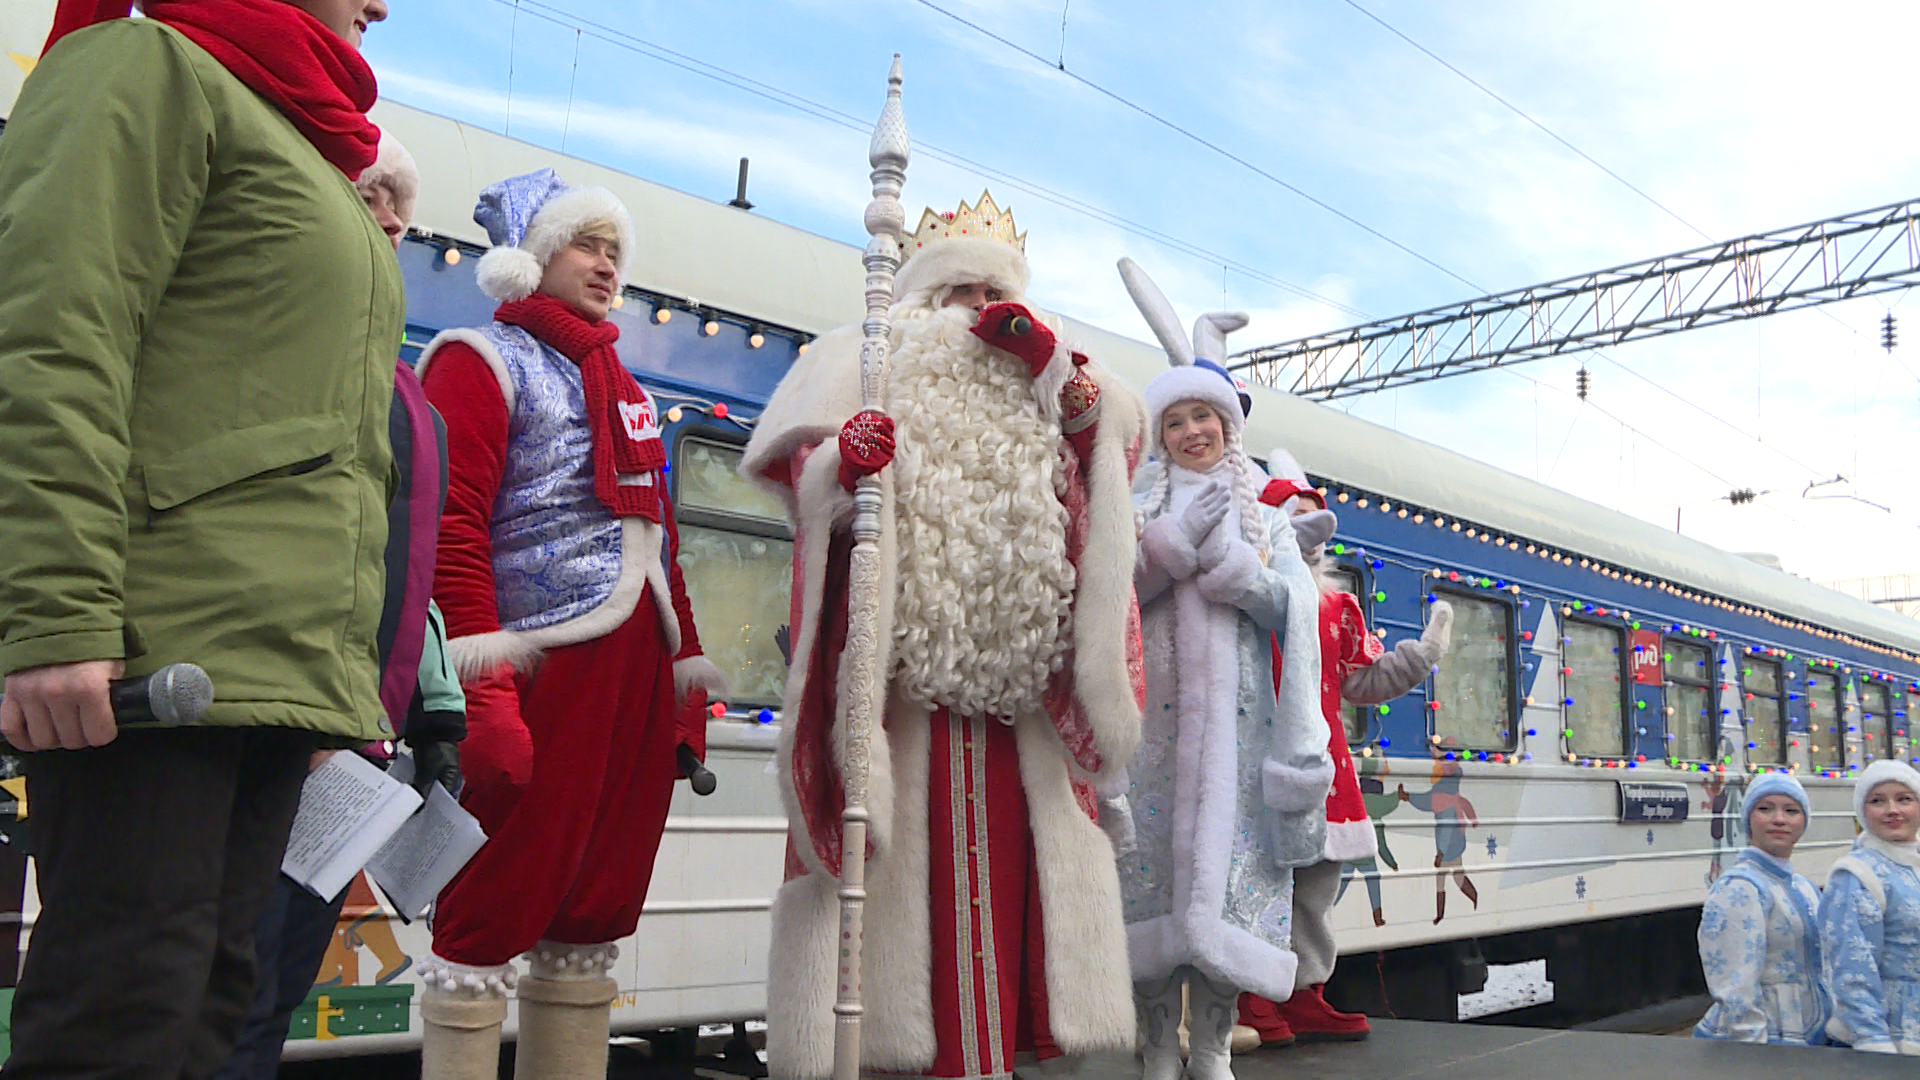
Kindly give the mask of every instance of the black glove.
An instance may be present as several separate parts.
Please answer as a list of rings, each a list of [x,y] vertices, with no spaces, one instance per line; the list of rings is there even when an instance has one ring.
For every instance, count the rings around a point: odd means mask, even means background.
[[[415,770],[411,783],[414,788],[424,798],[428,795],[430,786],[436,782],[457,798],[464,783],[460,769],[459,744],[455,741],[424,741],[412,747]]]

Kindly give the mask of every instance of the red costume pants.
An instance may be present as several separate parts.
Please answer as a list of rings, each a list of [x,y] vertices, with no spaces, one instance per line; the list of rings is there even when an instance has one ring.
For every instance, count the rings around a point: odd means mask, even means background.
[[[996,720],[955,718],[943,707],[930,716],[929,831],[931,982],[936,1054],[929,1076],[955,1078],[1010,1075],[1016,1050],[1034,1050],[1042,1059],[1060,1055],[1050,1038],[1039,883],[1014,730]]]
[[[609,942],[633,933],[643,904],[678,770],[675,757],[676,721],[671,663],[651,596],[643,596],[630,619],[605,637],[549,650],[535,675],[477,683],[468,688],[468,736],[463,746],[464,804],[491,838],[439,899],[433,924],[434,952],[449,961],[476,966],[504,964],[544,939],[573,945]]]

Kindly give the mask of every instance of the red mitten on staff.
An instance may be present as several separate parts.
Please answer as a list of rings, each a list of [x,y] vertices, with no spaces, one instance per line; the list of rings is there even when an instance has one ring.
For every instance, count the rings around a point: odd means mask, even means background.
[[[971,332],[989,345],[1015,355],[1027,363],[1031,375],[1037,378],[1052,359],[1057,343],[1054,334],[1025,307],[1016,303],[1004,302],[990,305],[982,310]]]
[[[890,417],[873,410],[863,410],[850,417],[843,426],[839,439],[840,460],[838,473],[839,483],[850,494],[861,477],[875,474],[889,464],[895,452],[894,423]]]

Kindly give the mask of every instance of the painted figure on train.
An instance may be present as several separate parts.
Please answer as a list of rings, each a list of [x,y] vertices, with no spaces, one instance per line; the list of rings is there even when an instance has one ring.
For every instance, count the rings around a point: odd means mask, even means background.
[[[1790,855],[1810,822],[1810,803],[1801,783],[1786,773],[1768,773],[1748,787],[1740,810],[1752,842],[1713,883],[1704,906],[1698,936],[1702,967],[1715,1003],[1694,1030],[1695,1037],[1750,1042],[1825,1045],[1825,1028],[1831,1009],[1821,982],[1821,953],[1816,916],[1821,895],[1809,879],[1793,871]]]
[[[1336,772],[1326,803],[1327,831],[1322,860],[1293,871],[1293,945],[1298,961],[1292,997],[1277,1001],[1248,992],[1241,999],[1241,1022],[1256,1031],[1264,1045],[1365,1038],[1371,1029],[1364,1015],[1339,1011],[1326,1001],[1324,989],[1338,959],[1332,917],[1341,891],[1343,864],[1373,860],[1378,850],[1377,833],[1346,736],[1345,706],[1377,706],[1422,685],[1448,647],[1454,611],[1444,599],[1428,606],[1428,622],[1420,637],[1402,641],[1389,653],[1369,628],[1359,599],[1343,587],[1325,547],[1338,522],[1293,456],[1278,448],[1269,453],[1267,468],[1273,478],[1262,492],[1261,503],[1277,507],[1292,519],[1302,554],[1314,572],[1319,592],[1317,614],[1321,666],[1319,702],[1328,733],[1328,751]],[[1370,892],[1378,892],[1377,869],[1369,880]],[[1275,640],[1275,667],[1280,670],[1282,660]],[[1373,905],[1378,925],[1381,920],[1377,895]]]
[[[1138,398],[1120,382],[1060,339],[1059,322],[1029,306],[1024,242],[1011,217],[985,196],[946,215],[928,211],[903,245],[905,261],[894,282],[892,350],[884,414],[862,411],[858,324],[823,335],[780,382],[747,448],[742,471],[781,496],[795,525],[793,659],[777,766],[790,820],[787,880],[775,898],[768,989],[768,1065],[777,1077],[821,1078],[831,1072],[841,864],[841,828],[851,490],[862,476],[877,474],[886,493],[879,542],[883,574],[878,632],[886,682],[884,721],[874,733],[869,809],[873,812],[865,919],[863,1066],[878,1071],[953,1078],[1005,1076],[1019,1059],[1132,1048],[1133,1028],[1117,874],[1093,784],[1120,774],[1139,741],[1139,630],[1131,576],[1135,538],[1128,486],[1144,428]]]
[[[492,1080],[516,957],[528,955],[531,974],[518,982],[519,1077],[603,1077],[616,941],[637,927],[683,747],[704,754],[705,717],[682,707],[700,691],[724,697],[721,675],[702,654],[677,557],[678,537],[654,401],[621,364],[609,312],[636,243],[626,206],[604,188],[571,188],[547,168],[486,188],[474,215],[496,245],[478,264],[479,285],[499,305],[492,324],[440,333],[417,362],[427,395],[446,418],[452,486],[442,521],[435,589],[468,703],[464,804],[491,838],[437,901],[432,956],[422,963],[425,1076]]]
[[[1819,911],[1823,983],[1833,1005],[1826,1031],[1833,1040],[1859,1051],[1920,1057],[1920,841],[1920,772],[1903,762],[1884,758],[1867,766],[1856,781],[1853,804],[1863,832],[1850,852],[1833,865]]]
[[[1177,1030],[1185,994],[1191,1035],[1186,1074],[1196,1080],[1230,1080],[1230,1036],[1242,990],[1281,1000],[1293,993],[1297,965],[1291,942],[1294,870],[1323,861],[1326,842],[1326,802],[1334,772],[1320,706],[1321,660],[1317,628],[1318,590],[1288,514],[1258,501],[1267,479],[1242,449],[1243,406],[1224,367],[1224,333],[1244,323],[1244,315],[1203,315],[1189,346],[1161,293],[1129,259],[1120,272],[1174,364],[1146,388],[1152,449],[1161,465],[1137,501],[1142,536],[1135,576],[1145,629],[1147,699],[1140,750],[1129,766],[1128,798],[1136,843],[1121,859],[1123,897],[1142,1034],[1146,1080],[1173,1080],[1183,1072]],[[1283,662],[1276,680],[1274,639]]]

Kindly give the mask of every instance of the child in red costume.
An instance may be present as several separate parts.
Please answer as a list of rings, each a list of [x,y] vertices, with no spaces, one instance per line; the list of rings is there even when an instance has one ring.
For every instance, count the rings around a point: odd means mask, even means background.
[[[1337,1011],[1323,997],[1337,954],[1331,922],[1343,862],[1371,858],[1377,850],[1373,825],[1366,812],[1345,731],[1342,701],[1369,706],[1393,699],[1420,685],[1448,646],[1453,612],[1445,601],[1433,603],[1429,622],[1420,638],[1402,641],[1389,653],[1369,630],[1359,600],[1339,587],[1323,549],[1338,523],[1291,455],[1277,448],[1269,455],[1268,470],[1273,477],[1260,498],[1268,505],[1283,507],[1292,516],[1301,547],[1320,584],[1319,629],[1322,666],[1321,698],[1336,775],[1326,803],[1327,835],[1323,862],[1295,870],[1292,919],[1293,947],[1298,959],[1294,996],[1280,1004],[1252,994],[1242,994],[1240,1023],[1255,1029],[1264,1045],[1285,1045],[1291,1042],[1364,1039],[1371,1031],[1364,1015]]]
[[[451,474],[434,591],[448,621],[450,654],[466,688],[469,724],[463,801],[491,839],[438,900],[432,956],[423,966],[424,1076],[493,1080],[508,988],[519,987],[518,1077],[604,1077],[614,941],[635,931],[665,820],[681,744],[704,754],[704,722],[681,708],[695,688],[723,697],[723,680],[701,653],[677,558],[678,543],[654,401],[623,367],[613,347],[619,328],[605,320],[634,239],[626,208],[604,188],[571,189],[548,169],[487,188],[474,215],[496,243],[478,266],[482,291],[502,302],[491,325],[439,334],[418,362],[427,395],[446,418]],[[511,961],[526,952],[532,965],[520,980]]]

